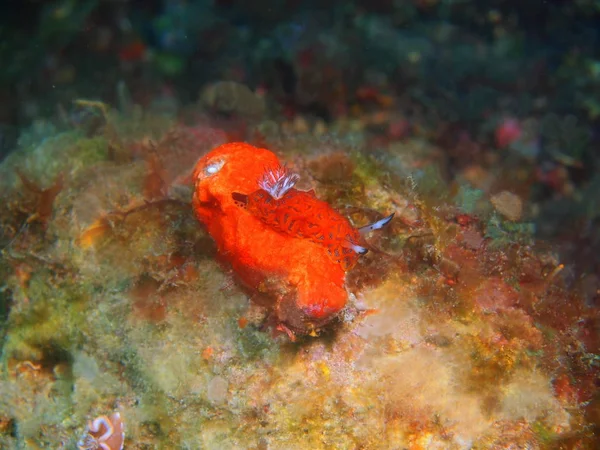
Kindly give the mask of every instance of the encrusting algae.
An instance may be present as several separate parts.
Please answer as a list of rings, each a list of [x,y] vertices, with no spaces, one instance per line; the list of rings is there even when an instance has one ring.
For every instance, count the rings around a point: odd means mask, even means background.
[[[106,444],[111,448],[302,449],[415,449],[592,448],[599,423],[597,317],[564,282],[560,263],[525,240],[514,240],[501,218],[477,210],[484,197],[468,213],[448,199],[449,186],[398,180],[399,159],[374,159],[364,147],[349,147],[341,137],[315,140],[308,136],[263,135],[260,148],[237,142],[226,144],[226,134],[205,124],[156,126],[156,117],[124,117],[103,109],[107,125],[91,138],[75,130],[12,154],[0,165],[2,245],[0,307],[2,346],[0,361],[0,448],[89,448]],[[53,186],[60,171],[64,177],[42,225],[30,219],[36,208],[22,208],[18,201],[28,196],[15,168],[34,186]],[[344,151],[354,175],[342,174],[347,192],[343,198],[332,195],[338,187],[315,169],[315,153],[338,155]],[[421,141],[405,140],[402,151],[416,159],[435,150]],[[76,160],[81,142],[92,140],[101,153]],[[499,242],[490,237],[491,216],[504,227]],[[382,227],[392,212],[396,216],[378,232],[366,237],[356,227],[373,222],[364,231]],[[279,327],[297,340],[264,332],[265,325]],[[60,169],[42,158],[68,161]],[[286,160],[299,175],[281,167]]]

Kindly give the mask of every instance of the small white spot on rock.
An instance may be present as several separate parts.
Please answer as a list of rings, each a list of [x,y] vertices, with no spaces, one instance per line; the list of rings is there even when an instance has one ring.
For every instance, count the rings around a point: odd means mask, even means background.
[[[209,401],[216,404],[223,404],[227,400],[228,386],[228,381],[220,376],[216,376],[209,381],[207,388],[207,396]]]

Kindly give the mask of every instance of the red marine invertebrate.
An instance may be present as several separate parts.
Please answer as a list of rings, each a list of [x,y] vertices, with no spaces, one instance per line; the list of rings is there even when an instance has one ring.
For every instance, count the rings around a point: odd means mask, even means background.
[[[496,127],[495,134],[495,139],[497,147],[502,149],[509,146],[520,138],[522,134],[522,129],[520,123],[516,119],[512,118],[506,118]]]
[[[346,304],[345,271],[354,265],[358,256],[367,250],[361,242],[360,230],[355,230],[346,219],[338,214],[327,204],[318,200],[312,191],[305,192],[294,189],[298,176],[282,168],[278,159],[272,152],[243,143],[230,143],[218,147],[199,160],[194,171],[195,189],[193,203],[197,217],[204,223],[217,245],[220,257],[232,267],[242,284],[252,292],[254,300],[272,308],[274,316],[279,326],[290,334],[294,332],[309,333],[332,320]],[[390,220],[391,216],[361,230],[366,232],[381,227]]]

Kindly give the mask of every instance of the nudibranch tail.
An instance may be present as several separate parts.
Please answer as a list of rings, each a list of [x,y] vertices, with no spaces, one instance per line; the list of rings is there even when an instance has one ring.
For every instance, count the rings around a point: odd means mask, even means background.
[[[343,245],[352,250],[356,253],[360,255],[364,255],[368,252],[368,248],[362,246],[354,243],[350,241],[348,241]]]
[[[290,172],[285,166],[279,166],[274,169],[266,169],[265,173],[259,183],[260,188],[266,191],[275,199],[281,199],[289,190],[293,188],[298,181],[300,177],[298,174]]]
[[[387,225],[392,219],[396,213],[392,213],[392,214],[380,220],[368,225],[362,227],[358,229],[359,233],[362,235],[366,234],[372,231],[381,229]]]

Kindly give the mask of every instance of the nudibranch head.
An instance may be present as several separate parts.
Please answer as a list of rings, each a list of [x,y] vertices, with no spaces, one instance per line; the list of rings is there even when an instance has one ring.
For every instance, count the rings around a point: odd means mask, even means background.
[[[212,204],[217,204],[221,207],[233,206],[234,202],[231,198],[232,191],[255,191],[258,187],[258,174],[264,173],[266,167],[274,171],[280,166],[278,158],[271,151],[254,147],[244,143],[230,143],[219,146],[205,155],[197,162],[193,172],[193,180],[195,187],[193,202],[196,208],[205,208]]]

